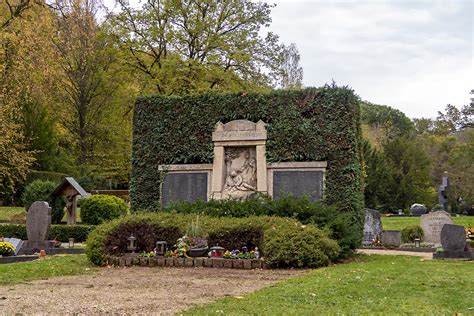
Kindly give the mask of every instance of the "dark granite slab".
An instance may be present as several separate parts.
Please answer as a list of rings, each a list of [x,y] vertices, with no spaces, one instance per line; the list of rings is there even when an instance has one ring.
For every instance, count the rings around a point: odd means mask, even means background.
[[[207,201],[208,175],[206,172],[199,173],[193,172],[194,173],[188,172],[177,173],[172,172],[165,175],[162,188],[162,205],[165,206],[172,202],[184,201],[191,202],[199,200]]]
[[[297,197],[299,196],[306,195],[313,201],[322,199],[323,177],[323,171],[273,171],[273,198],[277,199],[290,194]]]

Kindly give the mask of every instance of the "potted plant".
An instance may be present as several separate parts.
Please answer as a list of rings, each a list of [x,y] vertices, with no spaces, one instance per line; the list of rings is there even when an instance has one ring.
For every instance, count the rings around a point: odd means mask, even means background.
[[[206,256],[208,251],[208,246],[206,238],[202,237],[203,235],[200,225],[199,216],[197,216],[195,221],[193,220],[188,228],[185,236],[183,236],[183,242],[185,242],[187,246],[186,254],[190,257],[197,257]]]

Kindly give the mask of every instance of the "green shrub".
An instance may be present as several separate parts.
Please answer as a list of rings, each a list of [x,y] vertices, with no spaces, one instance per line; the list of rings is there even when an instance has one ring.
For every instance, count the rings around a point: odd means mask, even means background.
[[[56,239],[63,242],[67,242],[69,238],[74,238],[76,242],[85,242],[89,234],[94,228],[96,226],[84,225],[52,225],[49,233],[48,240]],[[26,225],[20,224],[5,224],[0,226],[0,237],[19,238],[17,239],[27,240]]]
[[[25,184],[29,184],[37,180],[46,181],[51,181],[58,185],[62,182],[64,178],[68,176],[67,174],[55,172],[41,171],[37,171],[33,170],[27,175],[26,179]]]
[[[241,250],[244,245],[250,250],[251,250],[257,247],[262,250],[263,248],[263,240],[264,234],[263,229],[260,225],[248,226],[244,226],[238,222],[231,226],[229,225],[221,227],[209,232],[208,239],[208,244],[210,247],[218,245],[224,248],[230,250],[237,249]]]
[[[219,244],[229,249],[240,248],[244,245],[251,249],[255,246],[259,247],[263,256],[270,250],[272,267],[314,267],[326,264],[337,257],[339,248],[336,242],[331,240],[326,233],[312,225],[307,225],[304,230],[299,222],[291,219],[274,217],[223,218],[200,216],[200,224],[202,235],[210,240],[209,245]],[[127,248],[127,239],[132,233],[137,239],[138,251],[151,251],[158,240],[166,240],[170,246],[175,244],[177,239],[185,234],[187,227],[196,216],[171,213],[141,213],[124,217],[102,224],[92,231],[87,240],[86,255],[96,265],[105,264],[107,256],[125,253]],[[289,260],[288,256],[284,257],[283,253],[291,254],[300,252],[292,247],[301,245],[305,247],[295,260]],[[282,243],[282,238],[293,238],[291,243]],[[273,234],[284,230],[285,233]],[[299,232],[305,230],[306,234]],[[306,240],[306,245],[302,242]],[[310,234],[314,234],[311,238]]]
[[[128,210],[128,206],[123,200],[119,198],[114,196],[104,195],[94,195],[81,200],[81,211],[80,215],[82,222],[86,224],[97,225],[109,220],[111,220],[127,214]]]
[[[339,247],[336,241],[330,239],[320,230],[313,226],[309,225],[307,226],[293,227],[289,227],[277,230],[269,230],[265,232],[265,240],[264,245],[266,262],[272,267],[277,268],[284,268],[295,267],[300,268],[307,267],[312,268],[327,265],[338,257],[339,253]]]
[[[24,192],[22,196],[22,201],[25,208],[28,211],[32,203],[36,201],[46,201],[52,209],[52,223],[56,224],[60,223],[64,215],[64,207],[66,206],[66,202],[65,197],[61,196],[51,197],[51,193],[53,192],[57,185],[55,182],[47,180],[46,181],[40,180],[35,180],[26,186]]]
[[[216,217],[237,217],[260,216],[273,216],[294,218],[305,224],[314,224],[320,228],[329,230],[332,239],[337,240],[341,249],[340,256],[343,258],[351,254],[359,239],[359,231],[357,226],[353,225],[354,218],[349,214],[341,211],[335,206],[328,206],[321,202],[312,202],[306,196],[298,197],[293,197],[289,195],[280,199],[273,200],[266,196],[260,196],[242,201],[236,200],[222,200],[198,201],[193,203],[185,202],[174,203],[165,208],[164,211],[172,211],[184,214],[201,214]]]
[[[411,225],[406,227],[401,230],[401,238],[404,243],[413,243],[416,238],[422,239],[424,235],[424,232],[421,226],[417,225]]]

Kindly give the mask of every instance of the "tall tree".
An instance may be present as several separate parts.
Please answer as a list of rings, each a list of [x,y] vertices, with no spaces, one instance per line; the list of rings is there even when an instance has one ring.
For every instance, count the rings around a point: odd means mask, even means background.
[[[114,129],[121,129],[120,124],[109,126],[107,119],[117,105],[115,97],[120,86],[121,78],[113,78],[113,68],[115,61],[114,48],[110,46],[96,19],[98,4],[93,0],[70,0],[61,2],[59,6],[60,12],[56,19],[58,34],[54,41],[55,47],[59,57],[58,61],[61,67],[61,71],[56,84],[58,106],[56,110],[62,125],[68,132],[65,136],[70,138],[71,150],[77,153],[77,163],[82,166],[93,162],[98,157],[94,157],[96,149],[110,141],[110,135]]]
[[[282,51],[282,55],[281,76],[281,87],[285,89],[298,89],[302,88],[303,74],[303,69],[300,65],[300,55],[296,46],[296,44],[292,43],[290,45],[285,47]]]
[[[269,86],[276,83],[282,46],[274,34],[268,33],[265,38],[260,35],[261,28],[271,23],[270,12],[272,6],[265,3],[246,0],[224,0],[220,1],[200,0],[147,0],[140,9],[134,9],[126,0],[118,0],[121,10],[120,14],[111,14],[110,31],[115,37],[124,55],[124,63],[141,73],[147,80],[150,90],[156,93],[169,95],[215,90],[238,90]]]

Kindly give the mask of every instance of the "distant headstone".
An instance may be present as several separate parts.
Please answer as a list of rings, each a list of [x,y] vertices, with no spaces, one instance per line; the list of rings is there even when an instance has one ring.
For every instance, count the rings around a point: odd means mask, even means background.
[[[384,230],[382,233],[382,244],[385,246],[390,246],[399,247],[401,244],[401,231],[395,230]]]
[[[441,230],[445,224],[452,224],[451,216],[447,212],[443,211],[438,211],[436,212],[432,212],[421,216],[420,224],[424,232],[424,236],[423,239],[425,242],[429,242],[437,244],[441,244]]]
[[[463,226],[450,224],[445,224],[441,231],[441,244],[444,251],[463,251],[465,246],[466,240],[465,231]]]
[[[448,173],[445,171],[443,174],[442,180],[442,184],[439,186],[438,191],[438,199],[439,203],[443,206],[444,211],[448,212],[448,196],[449,180]]]
[[[13,238],[4,238],[3,240],[6,242],[11,243],[15,248],[15,253],[13,254],[17,255],[21,248],[23,244],[23,241],[21,239]]]
[[[204,172],[183,173],[167,173],[164,178],[162,190],[162,205],[165,206],[172,202],[184,201],[191,202],[199,200],[207,201],[208,180],[208,174]]]
[[[365,209],[365,220],[363,233],[363,237],[362,246],[368,246],[372,245],[373,241],[376,237],[381,238],[382,236],[382,225],[380,213],[378,211],[369,209]]]
[[[410,207],[410,211],[411,215],[422,215],[427,213],[428,211],[427,207],[425,205],[421,204],[414,204]]]
[[[27,214],[26,226],[28,239],[30,241],[45,241],[47,238],[51,223],[51,209],[47,202],[41,201],[35,201],[30,207]]]
[[[273,198],[277,199],[286,196],[290,194],[296,197],[306,195],[313,201],[319,200],[322,198],[323,178],[323,171],[274,171],[273,176]]]

